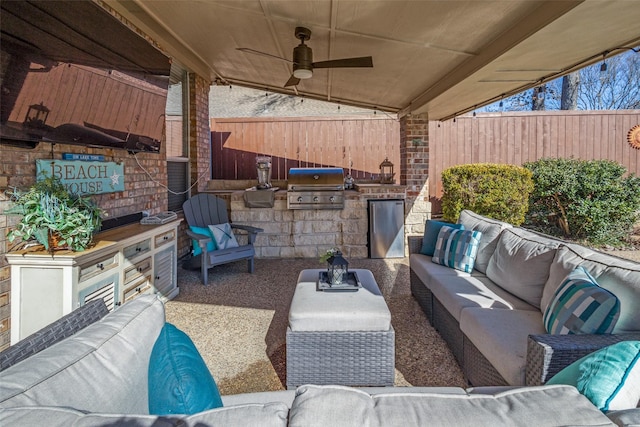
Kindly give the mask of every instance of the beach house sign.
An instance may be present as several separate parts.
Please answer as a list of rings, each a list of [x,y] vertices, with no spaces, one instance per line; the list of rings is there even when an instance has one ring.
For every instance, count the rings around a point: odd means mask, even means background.
[[[61,160],[36,160],[37,178],[39,179],[52,176],[58,178],[72,194],[97,194],[119,192],[124,191],[124,167],[123,163],[91,161],[83,161],[75,160],[71,161]]]

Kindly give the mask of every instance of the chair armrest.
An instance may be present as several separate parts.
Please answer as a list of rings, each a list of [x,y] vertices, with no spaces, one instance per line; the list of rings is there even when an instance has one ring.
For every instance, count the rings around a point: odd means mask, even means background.
[[[231,224],[232,229],[236,229],[245,231],[249,234],[248,235],[249,244],[253,244],[258,233],[265,231],[261,228],[256,227],[247,225],[233,224]]]
[[[196,233],[188,229],[187,228],[186,232],[189,237],[198,241],[199,246],[205,245],[205,247],[207,243],[212,240],[211,236],[206,235],[202,234]]]
[[[408,236],[407,238],[409,250],[409,253],[412,254],[420,253],[420,251],[422,247],[423,236]]]
[[[103,299],[98,299],[89,302],[25,338],[0,353],[0,371],[5,369],[25,359],[74,334],[108,314],[108,309]]]
[[[597,334],[554,335],[550,334],[538,335],[528,335],[525,381],[527,386],[542,385],[564,368],[577,360],[595,351],[618,342],[630,340],[640,340],[640,333],[630,333],[626,334]]]
[[[201,248],[202,252],[206,254],[208,252],[207,248],[208,242],[212,241],[212,237],[207,235],[196,233],[189,229],[187,229],[186,232],[188,236],[197,241],[199,247]]]

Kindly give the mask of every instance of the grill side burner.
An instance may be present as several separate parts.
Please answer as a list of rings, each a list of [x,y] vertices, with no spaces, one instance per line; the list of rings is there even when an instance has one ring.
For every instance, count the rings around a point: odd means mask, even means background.
[[[344,209],[344,177],[342,168],[291,168],[289,172],[288,183],[287,205],[289,209]]]

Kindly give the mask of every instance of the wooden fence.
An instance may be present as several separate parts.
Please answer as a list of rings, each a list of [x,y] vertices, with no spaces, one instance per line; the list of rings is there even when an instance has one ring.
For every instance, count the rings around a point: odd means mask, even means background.
[[[616,111],[604,111],[492,113],[479,114],[475,117],[466,116],[444,122],[429,122],[429,193],[435,212],[439,212],[442,192],[441,172],[447,168],[458,164],[481,163],[495,163],[520,165],[543,158],[610,159],[623,165],[629,172],[640,176],[640,150],[632,148],[626,139],[631,128],[640,123],[640,110],[620,110]]]
[[[399,169],[400,161],[399,146],[400,134],[398,121],[387,118],[368,118],[349,116],[351,117],[310,117],[211,119],[212,139],[212,179],[256,179],[255,159],[257,155],[267,155],[272,157],[272,180],[285,180],[290,167],[341,167],[348,171],[357,179],[367,179],[378,174],[380,163],[387,157]]]

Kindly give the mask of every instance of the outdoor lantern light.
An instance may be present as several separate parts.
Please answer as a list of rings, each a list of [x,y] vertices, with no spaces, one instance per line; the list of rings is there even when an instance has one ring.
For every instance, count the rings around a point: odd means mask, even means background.
[[[34,104],[29,106],[26,117],[24,121],[25,127],[34,128],[43,128],[47,119],[50,110],[41,102],[40,104]]]
[[[380,171],[380,183],[393,183],[394,173],[394,167],[393,163],[388,160],[388,158],[384,158],[386,159],[379,165]]]
[[[327,272],[330,285],[338,285],[342,284],[343,278],[346,279],[346,275],[348,272],[348,262],[342,256],[341,251],[337,250],[332,256],[328,258],[328,270]]]

